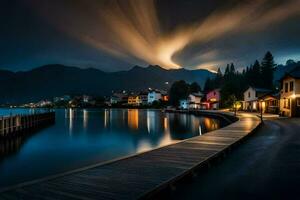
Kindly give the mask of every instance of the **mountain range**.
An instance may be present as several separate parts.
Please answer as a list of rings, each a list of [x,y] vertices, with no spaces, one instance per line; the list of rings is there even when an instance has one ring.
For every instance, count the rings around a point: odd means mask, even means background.
[[[104,96],[105,95],[110,95],[112,91],[123,90],[128,90],[133,91],[144,90],[148,88],[168,89],[173,82],[179,80],[184,80],[188,82],[196,82],[203,87],[205,80],[209,77],[215,76],[215,74],[205,69],[190,70],[184,69],[173,69],[167,70],[159,66],[153,65],[146,67],[135,66],[131,69],[127,71],[111,72],[106,72],[93,68],[82,69],[82,68],[54,64],[52,65],[46,65],[27,71],[14,72],[6,70],[0,70],[0,90],[1,94],[0,99],[0,103],[21,103],[41,100],[42,99],[50,99],[55,96],[59,96],[67,94],[84,94]]]

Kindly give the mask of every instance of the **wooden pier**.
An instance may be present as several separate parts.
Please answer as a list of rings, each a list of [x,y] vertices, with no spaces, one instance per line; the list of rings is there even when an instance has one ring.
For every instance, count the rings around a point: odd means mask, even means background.
[[[39,128],[46,125],[53,124],[55,121],[55,112],[46,112],[44,113],[40,113],[24,115],[18,115],[6,116],[0,117],[0,138],[11,138],[19,135],[29,130]]]
[[[231,148],[257,129],[260,124],[260,120],[256,116],[248,114],[241,114],[238,121],[221,129],[217,130],[189,139],[147,152],[108,162],[102,163],[54,176],[34,181],[3,189],[0,192],[0,199],[80,199],[84,200],[99,199],[156,199],[158,194],[168,190],[174,186],[180,180],[191,175],[196,171],[211,164],[217,158],[222,158]]]

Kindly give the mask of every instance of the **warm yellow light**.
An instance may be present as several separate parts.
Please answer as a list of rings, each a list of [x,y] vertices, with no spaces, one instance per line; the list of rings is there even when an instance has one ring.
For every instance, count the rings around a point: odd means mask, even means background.
[[[266,104],[263,100],[262,104],[262,108],[265,109],[266,105]]]
[[[170,31],[165,32],[161,25],[160,16],[157,12],[157,1],[153,0],[135,0],[119,1],[115,0],[105,1],[90,1],[78,0],[78,4],[89,12],[78,12],[77,6],[67,6],[67,9],[61,9],[61,5],[60,1],[51,1],[51,11],[43,1],[35,1],[35,7],[40,14],[44,16],[59,29],[100,50],[105,51],[131,63],[135,64],[139,61],[144,61],[144,63],[157,64],[166,68],[179,68],[180,64],[176,58],[176,55],[187,47],[197,44],[206,46],[209,42],[217,40],[225,36],[229,33],[236,33],[248,31],[255,31],[263,29],[276,23],[280,23],[289,18],[298,15],[300,10],[300,4],[299,0],[289,1],[282,5],[267,7],[269,1],[263,0],[253,0],[246,3],[241,3],[229,9],[217,9],[205,18],[191,23],[185,23],[175,27]],[[213,48],[207,52],[197,52],[196,56],[189,56],[190,63],[203,63],[210,69],[214,71],[217,57],[216,52]],[[264,10],[264,8],[270,8],[264,12],[257,12],[258,8]],[[222,59],[222,64],[227,61]]]
[[[133,110],[128,110],[128,124],[130,128],[134,129],[138,129],[139,123],[139,113],[138,109],[131,109]]]
[[[257,106],[256,102],[253,102],[253,109],[256,110]]]

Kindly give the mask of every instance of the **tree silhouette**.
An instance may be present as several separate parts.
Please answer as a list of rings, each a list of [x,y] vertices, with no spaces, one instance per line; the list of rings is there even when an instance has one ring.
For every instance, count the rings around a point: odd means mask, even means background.
[[[187,84],[184,80],[180,80],[173,83],[170,89],[170,93],[169,91],[170,97],[170,101],[171,105],[176,106],[178,106],[181,99],[186,99],[188,97],[190,89],[189,84]]]
[[[243,93],[249,86],[266,88],[267,89],[273,89],[273,73],[275,65],[273,55],[269,52],[267,52],[261,64],[257,59],[252,66],[244,68],[242,73],[236,70],[233,63],[227,65],[225,69],[224,76],[219,68],[215,78],[208,78],[205,83],[204,92],[206,93],[214,89],[221,89],[221,94],[222,102],[221,106],[226,107],[230,106],[232,97],[234,96],[238,99],[243,99]],[[293,64],[293,61],[289,61],[290,64]]]
[[[199,84],[195,82],[193,82],[190,86],[190,93],[197,93],[201,91],[201,88]]]
[[[262,80],[262,84],[263,84],[265,88],[270,89],[274,88],[273,87],[273,77],[274,67],[276,66],[274,60],[273,55],[268,51],[265,55],[262,61],[262,67],[261,74],[263,78]]]

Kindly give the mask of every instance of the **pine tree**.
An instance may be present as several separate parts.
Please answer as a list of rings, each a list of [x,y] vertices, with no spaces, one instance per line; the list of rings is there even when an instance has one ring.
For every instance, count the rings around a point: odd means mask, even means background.
[[[264,57],[262,63],[261,74],[263,78],[262,79],[262,84],[263,84],[265,88],[272,89],[273,87],[273,77],[274,67],[276,66],[274,60],[273,55],[269,52],[267,52]]]
[[[236,73],[234,64],[232,62],[230,66],[230,72],[229,70],[230,75],[234,75]]]
[[[205,93],[209,92],[212,88],[211,85],[212,87],[212,82],[210,78],[208,77],[206,80],[204,87],[204,91]]]
[[[229,64],[227,64],[224,75],[226,78],[230,73],[230,68]]]
[[[262,87],[261,74],[261,66],[258,60],[256,60],[252,68],[252,77],[250,77],[254,80],[251,80],[253,86],[258,87]]]
[[[184,80],[180,80],[173,83],[171,87],[169,92],[170,96],[170,101],[171,105],[176,106],[178,106],[181,99],[186,99],[188,97],[189,93],[189,88],[190,90],[189,84],[187,84]]]
[[[217,73],[214,80],[214,85],[216,88],[220,88],[222,84],[223,80],[223,75],[220,69],[221,68],[218,68]]]
[[[193,82],[190,86],[190,93],[197,93],[201,91],[201,88],[199,84],[195,82]]]

